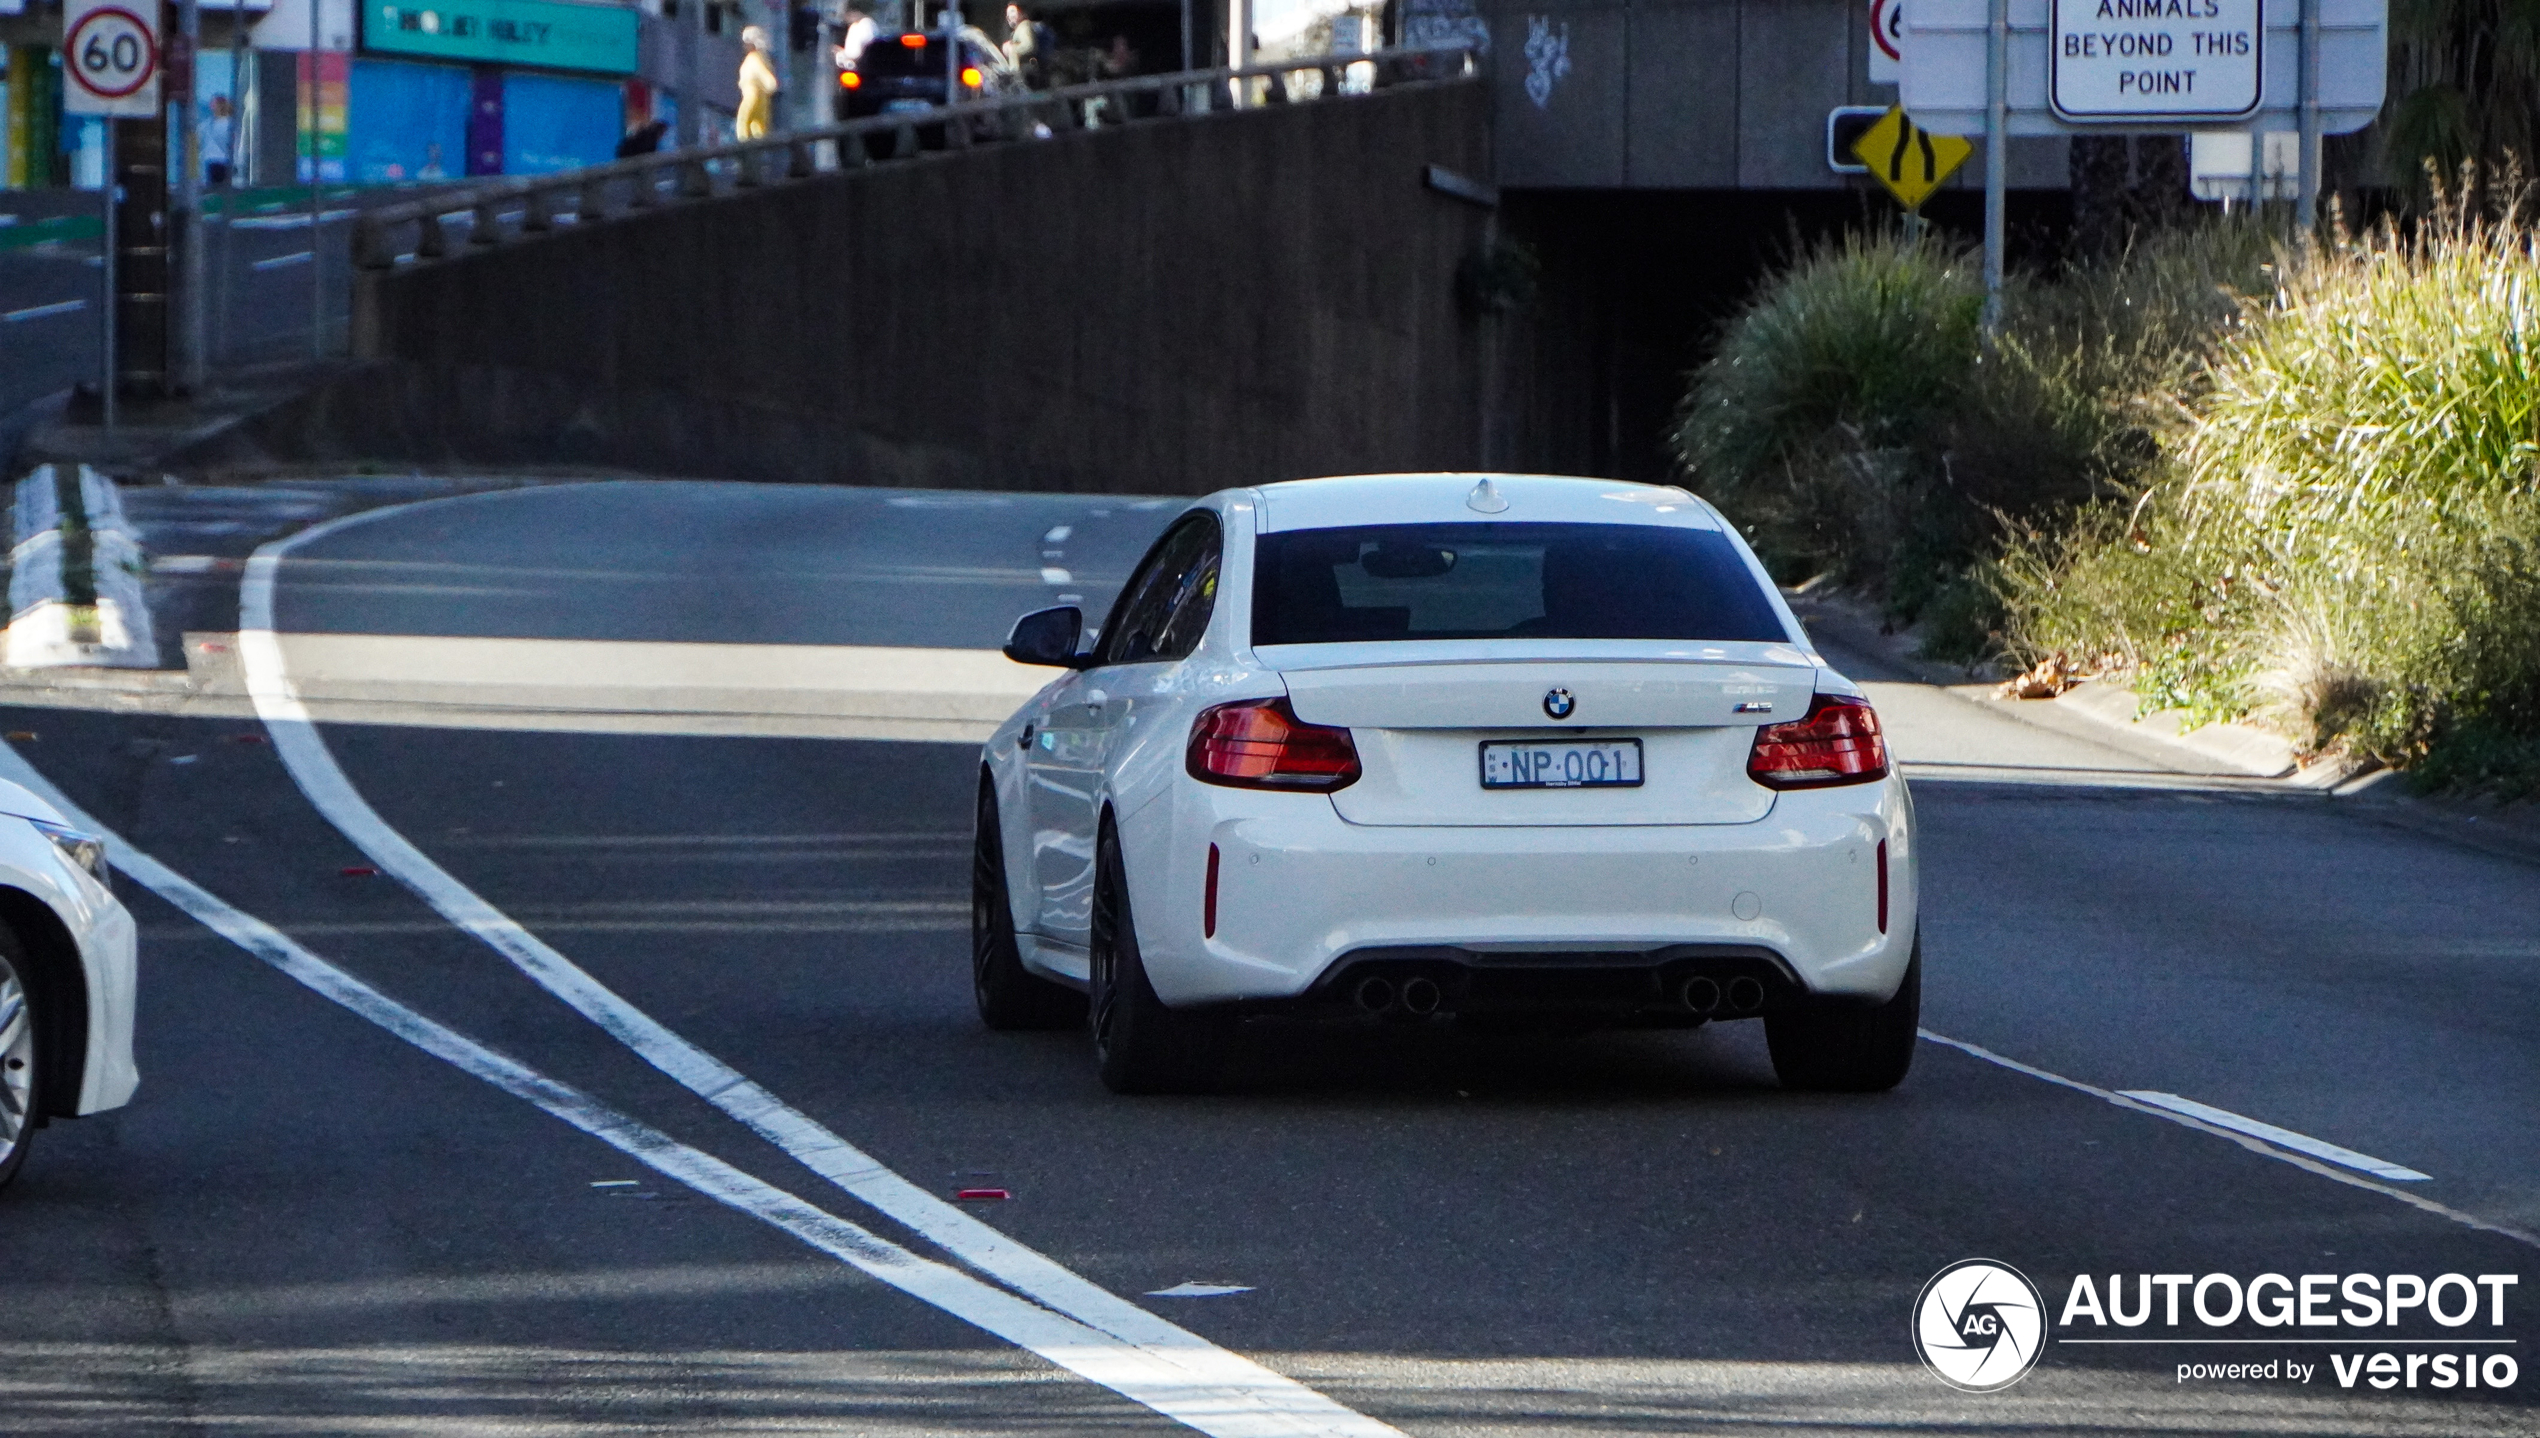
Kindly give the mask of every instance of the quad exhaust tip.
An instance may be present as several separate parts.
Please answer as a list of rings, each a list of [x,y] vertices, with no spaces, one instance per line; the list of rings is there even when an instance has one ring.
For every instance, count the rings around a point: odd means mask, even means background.
[[[1752,1014],[1763,1008],[1767,995],[1763,982],[1751,975],[1737,975],[1727,980],[1725,984],[1707,975],[1696,975],[1686,980],[1679,991],[1680,1000],[1686,1008],[1698,1014],[1708,1016],[1724,1012],[1740,1015]]]
[[[1400,996],[1404,1010],[1415,1016],[1426,1016],[1435,1012],[1439,1007],[1443,997],[1439,985],[1426,977],[1414,977],[1405,981],[1401,987]]]
[[[1681,997],[1686,1007],[1700,1014],[1708,1015],[1718,1010],[1724,998],[1720,985],[1708,976],[1697,975],[1687,980],[1681,989]]]

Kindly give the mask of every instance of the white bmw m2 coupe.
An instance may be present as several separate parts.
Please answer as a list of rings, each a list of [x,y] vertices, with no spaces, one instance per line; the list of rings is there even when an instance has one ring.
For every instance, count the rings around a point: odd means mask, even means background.
[[[1550,476],[1433,474],[1324,479],[1224,491],[1191,504],[1148,551],[1096,633],[1069,607],[1021,618],[1004,652],[1018,662],[1064,668],[986,744],[977,801],[973,967],[979,1012],[993,1029],[1089,1025],[1101,1079],[1117,1092],[1169,1091],[1204,1081],[1232,1022],[1279,1012],[1396,1020],[1661,1026],[1760,1016],[1778,1075],[1792,1088],[1863,1091],[1894,1087],[1910,1066],[1918,1020],[1917,894],[1912,805],[1867,700],[1821,658],[1738,533],[1707,503],[1679,489]]]

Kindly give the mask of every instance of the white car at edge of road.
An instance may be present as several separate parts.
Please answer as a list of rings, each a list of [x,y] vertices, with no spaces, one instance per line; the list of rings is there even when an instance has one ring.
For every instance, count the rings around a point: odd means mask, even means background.
[[[104,841],[70,828],[62,813],[20,786],[0,779],[0,1189],[22,1169],[35,1130],[52,1118],[86,1116],[125,1105],[139,1083],[132,1050],[136,997],[136,930],[133,918],[111,891]]]
[[[983,749],[974,859],[973,976],[982,1019],[998,1030],[1089,1024],[1101,1079],[1117,1092],[1173,1091],[1206,1082],[1230,1023],[1252,1013],[1359,1015],[1383,1020],[1691,1027],[1712,1019],[1762,1017],[1776,1071],[1788,1087],[1871,1092],[1902,1081],[1916,1044],[1920,974],[1913,809],[1866,698],[1820,656],[1743,540],[1711,505],[1677,488],[1537,475],[1429,474],[1319,479],[1224,491],[1191,503],[1143,558],[1095,635],[1075,608],[1042,609],[1015,624],[1007,656],[1066,669],[1002,725]]]

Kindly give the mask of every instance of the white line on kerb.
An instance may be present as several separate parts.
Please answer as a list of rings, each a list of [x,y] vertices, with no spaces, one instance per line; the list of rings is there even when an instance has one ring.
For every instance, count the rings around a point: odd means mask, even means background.
[[[2029,1065],[1968,1042],[1920,1029],[1922,1039],[1947,1046],[1982,1060],[2126,1108],[2230,1140],[2250,1151],[2341,1183],[2378,1193],[2419,1209],[2481,1231],[2494,1233],[2534,1247],[2540,1247],[2540,1235],[2488,1220],[2328,1164],[2301,1153],[2291,1152],[2239,1131]]]
[[[14,323],[73,313],[84,310],[89,302],[84,299],[72,299],[59,302],[25,308],[0,314],[0,321]]]
[[[2118,1091],[2126,1098],[2189,1116],[2387,1180],[2403,1182],[2430,1181],[2431,1175],[2292,1131],[2165,1092],[2151,1091]]]
[[[913,1297],[1190,1427],[1231,1438],[1273,1438],[1302,1433],[1394,1434],[1394,1430],[1339,1408],[1347,1423],[1308,1425],[1305,1414],[1275,1410],[1252,1388],[1222,1384],[1185,1361],[1092,1329],[938,1261],[924,1258],[583,1094],[392,999],[164,865],[82,811],[14,751],[0,743],[0,773],[57,806],[71,823],[106,840],[114,866],[227,939],[311,990],[472,1076],[534,1105],[663,1175],[767,1224]]]
[[[1164,1320],[1091,1282],[915,1185],[633,1005],[449,874],[380,817],[337,764],[292,687],[274,628],[275,579],[280,562],[291,550],[346,528],[417,508],[402,504],[338,518],[260,548],[250,560],[242,583],[239,649],[250,697],[289,773],[315,808],[380,867],[453,923],[500,953],[519,970],[661,1071],[850,1194],[981,1271],[1049,1307],[1177,1368],[1225,1400],[1201,1422],[1179,1412],[1157,1409],[1211,1433],[1392,1435],[1395,1430]],[[423,504],[477,503],[496,496],[470,496]]]

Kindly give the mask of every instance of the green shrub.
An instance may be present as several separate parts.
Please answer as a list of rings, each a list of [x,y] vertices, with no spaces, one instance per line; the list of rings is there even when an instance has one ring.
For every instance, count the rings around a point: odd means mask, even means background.
[[[2103,507],[2062,533],[2015,543],[2002,567],[2012,649],[2025,657],[2060,650],[2128,667],[2149,703],[2181,704],[2204,715],[2261,714],[2314,751],[2340,744],[2437,775],[2505,780],[2532,767],[2513,748],[2540,738],[2540,257],[2531,228],[2512,216],[2483,221],[2455,204],[2409,236],[2387,230],[2281,267],[2273,293],[2235,325],[2187,393],[2179,427],[2166,438],[2171,467],[2122,517]]]
[[[1997,648],[2004,619],[1999,577],[1985,566],[2005,532],[2138,485],[2180,419],[2179,394],[2251,292],[2263,290],[2272,247],[2257,227],[2234,222],[2165,235],[2110,262],[2049,279],[2017,278],[2006,291],[2006,325],[1989,345],[1978,329],[1982,290],[1975,256],[1949,240],[1856,233],[1809,251],[1769,282],[1734,322],[1692,385],[1672,440],[1690,480],[1737,518],[1775,573],[1791,578],[1824,572],[1874,597],[1899,619],[1924,622],[1927,655],[1972,663]]]

